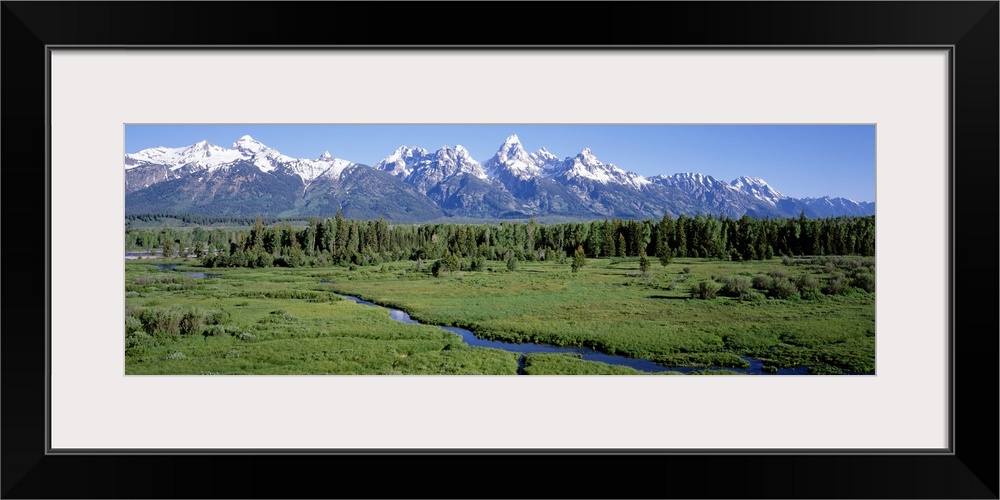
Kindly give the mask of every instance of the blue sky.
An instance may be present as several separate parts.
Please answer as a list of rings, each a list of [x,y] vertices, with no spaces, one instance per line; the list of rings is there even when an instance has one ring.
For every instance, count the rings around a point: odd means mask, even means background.
[[[875,126],[871,125],[510,125],[126,125],[125,130],[126,154],[157,146],[182,147],[204,140],[227,148],[241,136],[248,135],[288,156],[317,158],[326,150],[334,156],[355,162],[373,165],[402,145],[422,147],[432,152],[445,145],[463,145],[480,163],[490,158],[509,135],[516,134],[527,151],[532,152],[544,147],[558,157],[574,156],[588,146],[600,160],[646,176],[684,172],[702,173],[728,182],[742,175],[762,178],[783,194],[794,197],[840,196],[859,201],[875,201]]]

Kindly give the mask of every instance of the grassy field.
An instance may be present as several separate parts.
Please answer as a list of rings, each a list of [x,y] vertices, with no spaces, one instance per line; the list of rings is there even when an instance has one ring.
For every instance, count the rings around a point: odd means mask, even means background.
[[[541,342],[569,346],[584,346],[614,354],[650,359],[669,366],[746,367],[743,355],[762,360],[765,370],[805,365],[814,374],[867,373],[875,370],[875,304],[870,258],[793,259],[747,262],[677,259],[665,268],[656,262],[646,274],[640,272],[638,259],[590,259],[579,272],[571,273],[569,263],[521,262],[515,271],[508,271],[504,262],[488,262],[486,271],[456,271],[438,278],[406,261],[377,267],[341,268],[202,269],[192,261],[173,261],[183,270],[220,274],[203,280],[156,268],[151,261],[126,262],[126,374],[516,374],[519,354],[490,349],[470,348],[456,335],[430,325],[461,326],[493,340]],[[636,374],[641,372],[556,354],[531,354],[524,359],[524,374]],[[339,292],[404,310],[426,325],[407,325],[392,321],[384,309],[361,306],[335,296]]]

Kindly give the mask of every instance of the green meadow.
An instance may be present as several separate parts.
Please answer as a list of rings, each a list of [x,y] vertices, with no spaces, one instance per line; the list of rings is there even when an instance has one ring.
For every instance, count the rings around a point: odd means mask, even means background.
[[[374,266],[271,268],[205,268],[188,259],[126,261],[125,370],[127,374],[517,374],[520,354],[496,349],[469,347],[458,335],[431,325],[462,326],[487,339],[588,347],[611,354],[645,359],[676,367],[746,368],[744,356],[763,361],[765,372],[804,365],[811,374],[869,373],[875,370],[875,340],[874,259],[861,257],[819,257],[737,262],[678,257],[665,267],[656,262],[643,273],[638,258],[588,259],[575,273],[568,262],[520,262],[512,271],[504,261],[489,261],[479,270],[435,274],[410,260]],[[642,374],[634,369],[589,361],[562,354],[528,354],[522,361],[524,374]],[[423,324],[402,324],[391,319],[386,309],[363,306],[337,296],[350,295],[405,311]],[[187,276],[183,271],[211,273],[206,279]],[[177,264],[177,270],[160,269],[155,264]]]

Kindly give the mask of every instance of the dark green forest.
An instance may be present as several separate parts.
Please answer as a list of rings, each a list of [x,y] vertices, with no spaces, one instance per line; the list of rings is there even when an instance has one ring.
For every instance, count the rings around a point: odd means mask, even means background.
[[[606,219],[602,221],[539,224],[534,221],[491,224],[455,224],[391,225],[385,220],[347,220],[339,212],[335,218],[312,218],[306,227],[293,227],[287,220],[256,218],[248,229],[208,228],[130,228],[126,230],[126,250],[158,250],[169,256],[195,256],[207,267],[286,267],[344,265],[372,265],[403,260],[467,259],[472,268],[486,260],[528,261],[567,260],[581,247],[586,257],[651,257],[666,265],[676,256],[737,261],[769,259],[782,256],[875,255],[875,216],[814,219],[804,217],[755,219],[747,216],[736,219],[697,215],[641,220]],[[247,222],[200,217],[190,222],[208,225],[224,222]],[[155,220],[156,215],[132,216]]]

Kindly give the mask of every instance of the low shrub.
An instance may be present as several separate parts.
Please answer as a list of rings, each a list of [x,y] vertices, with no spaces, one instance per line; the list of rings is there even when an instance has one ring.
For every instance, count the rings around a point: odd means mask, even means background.
[[[762,302],[766,300],[766,296],[758,290],[751,289],[747,291],[744,295],[742,300],[749,302]]]
[[[719,288],[716,283],[709,281],[703,281],[692,287],[691,294],[691,298],[707,299],[711,299],[715,298]]]
[[[186,335],[201,331],[202,326],[205,324],[206,316],[203,310],[193,308],[189,308],[183,312],[179,326],[179,330],[182,335]]]
[[[767,275],[777,280],[780,279],[787,278],[787,274],[784,270],[775,268],[769,271]]]
[[[125,335],[125,356],[132,357],[140,356],[146,353],[149,348],[156,345],[156,341],[154,337],[142,331],[133,331]]]
[[[512,257],[507,260],[506,267],[508,271],[516,271],[518,267],[518,261],[516,258]]]
[[[725,295],[739,298],[740,300],[744,300],[747,293],[753,289],[751,279],[744,276],[731,276],[723,278],[722,292]]]
[[[799,295],[799,291],[795,284],[785,277],[780,279],[774,279],[771,287],[768,291],[770,297],[781,299],[787,299],[795,297]]]
[[[127,334],[135,332],[144,331],[144,327],[142,322],[139,318],[130,315],[125,317],[125,333]]]
[[[228,311],[214,311],[209,313],[206,319],[206,323],[212,325],[219,325],[228,323],[232,317]]]
[[[757,290],[765,291],[769,290],[772,286],[773,282],[773,278],[763,275],[757,275],[752,278],[752,287]]]
[[[855,272],[851,280],[851,286],[858,288],[866,292],[871,293],[875,293],[875,276],[868,271]]]
[[[847,292],[847,284],[846,277],[842,274],[836,274],[828,279],[827,279],[826,283],[822,290],[826,295],[841,295]]]
[[[143,310],[140,314],[139,318],[142,322],[146,332],[152,334],[159,332],[170,334],[181,334],[180,327],[182,317],[182,313],[176,309],[166,309],[153,308]]]
[[[798,276],[795,282],[796,285],[802,298],[806,300],[817,300],[822,298],[819,282],[813,276],[806,274]]]
[[[462,263],[456,254],[448,253],[442,258],[434,262],[431,269],[434,276],[440,276],[452,272],[458,271],[462,269]]]
[[[224,326],[218,325],[211,325],[203,328],[202,335],[206,337],[219,337],[225,335],[227,332]]]
[[[481,271],[485,269],[486,264],[486,260],[481,255],[472,259],[470,265],[470,271]]]

